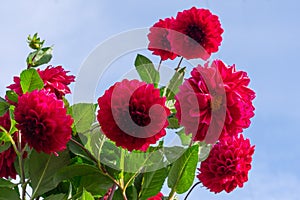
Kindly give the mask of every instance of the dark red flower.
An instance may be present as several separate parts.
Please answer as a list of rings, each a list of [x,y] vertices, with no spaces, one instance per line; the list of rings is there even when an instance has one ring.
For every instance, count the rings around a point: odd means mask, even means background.
[[[225,137],[218,142],[212,149],[209,156],[206,160],[201,162],[201,165],[199,169],[200,172],[197,177],[201,181],[204,186],[208,188],[211,192],[218,193],[224,190],[228,193],[234,190],[237,186],[242,187],[244,183],[248,181],[248,173],[251,168],[252,156],[254,152],[254,146],[251,146],[249,139],[244,139],[242,134],[239,136]]]
[[[49,66],[44,70],[36,69],[44,83],[44,89],[56,95],[58,99],[62,99],[63,96],[67,94],[71,93],[70,89],[68,86],[70,83],[75,81],[75,76],[66,74],[70,71],[66,71],[61,67],[63,66],[51,67],[53,66]],[[23,94],[22,89],[20,83],[20,78],[18,77],[14,77],[14,83],[10,85],[7,87],[15,92],[20,96]]]
[[[157,195],[150,198],[147,199],[149,200],[162,200],[163,195],[160,191]]]
[[[0,153],[0,177],[3,178],[7,178],[11,177],[11,178],[15,179],[17,173],[14,166],[14,162],[16,158],[17,155],[12,146],[11,145],[8,149]],[[7,113],[0,117],[0,126],[2,126],[5,130],[9,131],[10,129],[11,124],[10,119],[8,111]],[[0,132],[2,132],[1,129]],[[0,144],[1,146],[1,142]]]
[[[217,16],[212,14],[209,10],[205,9],[197,9],[196,7],[192,7],[191,9],[178,12],[176,18],[172,24],[171,29],[176,31],[171,31],[168,37],[172,47],[172,51],[186,58],[186,59],[201,58],[206,60],[212,53],[217,52],[222,40],[221,36],[223,32],[220,22]]]
[[[218,136],[235,135],[243,131],[243,128],[248,128],[250,124],[250,120],[254,115],[254,108],[252,101],[255,97],[255,93],[248,87],[250,80],[246,72],[240,71],[236,71],[235,66],[226,66],[221,60],[215,60],[210,67],[207,62],[204,67],[200,66],[192,70],[190,78],[186,79],[179,89],[179,91],[176,96],[176,101],[175,106],[177,110],[176,116],[179,120],[180,124],[184,126],[186,134],[192,133],[194,137],[193,141],[203,141],[204,139],[208,143],[213,143],[218,140]]]
[[[65,71],[62,66],[58,66],[54,67],[53,66],[49,66],[44,70],[37,69],[38,72],[41,78],[44,82],[44,89],[52,93],[56,94],[56,95],[58,99],[62,99],[62,96],[71,93],[70,89],[68,86],[70,83],[75,81],[75,76],[66,74],[70,71]]]
[[[125,79],[125,80],[116,83],[107,90],[106,90],[104,95],[98,99],[99,109],[97,118],[105,135],[110,139],[116,143],[116,145],[128,149],[129,151],[138,150],[146,151],[150,144],[154,144],[162,137],[166,134],[165,128],[168,126],[167,116],[171,113],[165,105],[166,98],[161,98],[159,89],[154,88],[153,84],[147,84],[134,79],[130,81]]]
[[[64,150],[68,141],[70,140],[71,136],[73,119],[67,114],[62,100],[58,100],[55,95],[44,90],[36,91],[24,94],[19,97],[17,105],[15,109],[15,119],[17,122],[17,128],[21,130],[22,138],[27,142],[29,146],[40,152],[42,151],[49,154]]]
[[[167,18],[163,20],[161,19],[150,28],[150,32],[148,35],[149,42],[148,49],[152,51],[154,55],[157,55],[161,57],[161,60],[165,60],[169,59],[174,60],[178,55],[172,52],[170,43],[167,37],[169,33],[169,29],[174,20],[174,18]]]

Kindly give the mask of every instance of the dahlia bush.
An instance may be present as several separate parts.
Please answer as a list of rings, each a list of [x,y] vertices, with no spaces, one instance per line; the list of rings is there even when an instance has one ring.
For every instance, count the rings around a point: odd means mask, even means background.
[[[31,50],[26,60],[25,69],[17,76],[13,77],[11,85],[6,86],[7,90],[0,103],[0,199],[21,200],[29,199],[62,200],[72,199],[105,200],[141,200],[178,199],[178,194],[183,194],[184,199],[190,199],[190,194],[200,184],[211,192],[216,193],[225,192],[230,193],[238,187],[243,187],[248,180],[255,147],[244,135],[244,130],[250,126],[254,111],[253,101],[256,93],[249,87],[250,81],[248,74],[234,65],[229,65],[220,59],[209,60],[211,54],[217,52],[222,42],[223,29],[218,16],[207,9],[192,7],[166,19],[159,19],[149,30],[146,36],[149,41],[147,49],[160,60],[157,65],[144,55],[138,54],[133,62],[139,79],[123,79],[115,82],[101,94],[97,94],[97,102],[69,104],[71,89],[70,84],[76,83],[76,77],[62,66],[49,65],[52,57],[52,47],[44,47],[44,43],[37,34],[28,37],[28,45]],[[172,73],[167,84],[163,84],[160,78],[162,63],[172,59]],[[185,58],[188,63],[192,58],[198,62],[187,74],[188,68],[182,64]],[[162,188],[168,186],[170,192],[162,194]],[[178,141],[172,146],[171,140]]]

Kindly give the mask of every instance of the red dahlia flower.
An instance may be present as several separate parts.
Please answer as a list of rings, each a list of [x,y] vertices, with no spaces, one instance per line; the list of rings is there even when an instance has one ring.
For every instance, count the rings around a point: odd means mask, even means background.
[[[129,151],[138,150],[146,151],[150,144],[154,144],[162,137],[166,134],[165,128],[168,126],[167,116],[171,113],[165,105],[166,98],[161,98],[159,89],[154,88],[153,84],[147,84],[134,79],[130,81],[125,79],[125,80],[116,83],[107,90],[106,90],[104,95],[98,99],[99,109],[97,118],[105,135],[110,139],[116,143],[116,145],[128,149]]]
[[[244,183],[248,181],[248,173],[251,168],[252,156],[254,152],[254,146],[251,146],[249,139],[244,139],[242,133],[240,136],[226,137],[220,140],[212,149],[209,156],[206,160],[202,162],[199,170],[200,174],[197,176],[204,186],[208,188],[211,192],[218,193],[224,190],[228,193],[234,190],[237,186],[242,187]]]
[[[71,93],[70,89],[68,86],[70,83],[75,81],[75,76],[66,74],[70,71],[66,71],[61,67],[63,66],[51,67],[53,66],[49,66],[44,70],[37,69],[38,72],[41,78],[44,82],[44,89],[45,89],[53,94],[54,92],[58,99],[62,99],[62,96]]]
[[[163,195],[160,191],[157,195],[150,198],[147,199],[149,200],[161,200],[163,196]]]
[[[13,148],[12,146],[6,150],[0,153],[0,177],[3,178],[7,178],[11,177],[11,178],[15,179],[17,173],[14,166],[14,162],[16,158],[16,153]],[[11,123],[10,120],[9,114],[7,111],[7,113],[0,117],[0,126],[2,126],[5,130],[9,131]],[[0,132],[2,132],[1,129]]]
[[[75,76],[66,74],[70,71],[66,71],[61,67],[63,66],[51,67],[53,66],[49,66],[44,70],[36,69],[44,83],[44,89],[56,95],[58,99],[62,99],[63,96],[67,94],[71,93],[70,89],[68,86],[70,83],[75,81]],[[22,89],[20,83],[20,78],[18,77],[14,77],[14,81],[15,83],[7,87],[15,92],[20,96],[23,94]]]
[[[70,140],[72,131],[71,127],[73,120],[70,116],[66,114],[66,110],[64,107],[63,101],[57,99],[55,95],[44,90],[36,91],[24,94],[19,97],[17,105],[15,109],[15,119],[17,122],[17,128],[21,130],[22,138],[27,142],[29,146],[40,152],[42,151],[49,154],[64,150],[68,141]]]
[[[179,123],[185,127],[186,134],[193,133],[193,141],[201,141],[205,140],[208,143],[213,143],[218,140],[219,136],[223,137],[228,134],[231,135],[235,135],[242,132],[243,128],[247,128],[250,124],[250,120],[254,115],[254,109],[252,101],[255,97],[255,93],[248,87],[250,80],[246,72],[240,71],[236,71],[235,66],[226,66],[221,60],[215,60],[209,68],[208,63],[206,63],[204,67],[200,66],[192,70],[190,78],[186,79],[179,89],[179,91],[176,96],[176,101],[175,106],[177,110],[176,116],[179,120]]]
[[[148,35],[149,43],[149,47],[148,45],[149,50],[153,51],[153,54],[161,57],[161,60],[165,60],[169,59],[174,60],[178,55],[172,52],[170,43],[167,37],[169,33],[169,29],[174,20],[174,18],[167,18],[163,20],[161,19],[150,28],[150,32]]]
[[[172,51],[186,58],[186,59],[201,58],[206,60],[212,53],[217,52],[222,40],[221,34],[223,33],[220,22],[217,16],[212,14],[209,10],[205,9],[197,9],[196,7],[192,7],[192,8],[188,10],[184,10],[183,12],[178,12],[176,18],[172,24],[171,29],[176,30],[169,33],[168,38],[171,43]]]

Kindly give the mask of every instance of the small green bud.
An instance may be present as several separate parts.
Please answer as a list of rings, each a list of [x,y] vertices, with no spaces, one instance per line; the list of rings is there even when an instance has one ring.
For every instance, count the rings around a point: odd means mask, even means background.
[[[44,43],[44,39],[42,42],[41,40],[38,36],[38,35],[39,34],[35,33],[32,38],[30,34],[27,39],[29,40],[27,41],[29,45],[29,47],[35,50],[41,49]]]

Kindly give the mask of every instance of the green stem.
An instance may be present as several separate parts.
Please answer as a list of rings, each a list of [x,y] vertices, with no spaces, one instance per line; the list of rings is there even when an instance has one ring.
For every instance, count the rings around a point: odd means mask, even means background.
[[[159,71],[163,60],[161,58],[160,60],[157,71]]]
[[[21,136],[20,132],[14,133],[17,134],[18,134],[18,147],[16,143],[9,132],[4,128],[1,125],[0,128],[5,134],[9,139],[12,145],[17,156],[18,161],[20,170],[20,181],[22,188],[22,200],[25,200],[26,192],[27,183],[25,181],[25,174],[23,158],[24,150],[22,149],[21,140]]]
[[[168,200],[173,200],[176,194],[175,187],[173,188],[172,189],[168,197]]]
[[[122,189],[127,189],[125,188],[124,187],[124,178],[125,162],[125,151],[122,147],[121,149],[120,164],[120,168],[122,172],[121,175],[120,182],[120,186],[121,184]]]
[[[74,143],[76,145],[80,147],[88,156],[90,158],[96,163],[98,164],[98,160],[85,148],[82,144],[75,140],[76,139],[71,138],[70,141]]]

